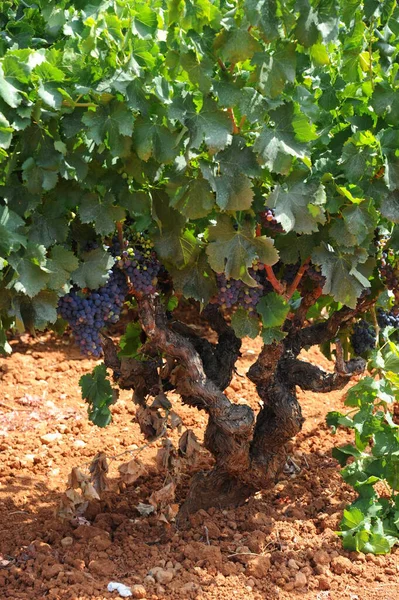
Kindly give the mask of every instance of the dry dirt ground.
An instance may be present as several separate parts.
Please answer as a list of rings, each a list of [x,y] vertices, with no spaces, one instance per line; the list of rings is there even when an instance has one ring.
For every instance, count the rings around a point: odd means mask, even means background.
[[[174,523],[163,523],[155,515],[141,516],[136,507],[141,502],[146,504],[151,493],[164,485],[165,476],[157,470],[155,458],[160,445],[159,440],[139,452],[148,473],[120,492],[107,492],[103,500],[92,503],[87,514],[88,524],[69,523],[56,516],[60,499],[67,486],[68,475],[73,467],[86,468],[98,451],[104,451],[111,462],[109,476],[117,478],[117,465],[132,458],[128,453],[112,461],[113,457],[130,450],[137,452],[145,442],[136,422],[130,392],[123,392],[114,409],[114,421],[107,429],[99,429],[89,423],[78,385],[79,377],[92,369],[96,361],[83,358],[66,339],[57,340],[45,333],[34,340],[25,336],[12,342],[13,355],[0,361],[0,598],[16,600],[30,599],[101,600],[119,597],[117,592],[107,592],[109,581],[122,582],[131,587],[136,598],[159,599],[249,600],[299,598],[305,600],[396,600],[399,596],[399,550],[386,557],[344,552],[335,533],[344,507],[352,498],[350,489],[342,482],[336,461],[330,457],[332,446],[349,442],[349,436],[345,431],[332,436],[325,424],[325,415],[329,410],[342,408],[343,392],[327,394],[299,393],[306,421],[303,430],[296,438],[292,456],[298,472],[286,475],[273,488],[257,494],[248,504],[237,509],[201,511],[192,517],[189,528],[179,530]],[[238,372],[227,392],[232,401],[258,406],[253,388],[243,375],[252,363],[259,348],[257,342],[247,341],[238,366]],[[182,419],[184,428],[192,428],[201,441],[206,420],[205,415],[174,400],[175,409]],[[196,465],[183,464],[177,491],[177,503],[184,499],[191,473],[211,466],[211,459],[204,449]],[[309,359],[327,368],[332,366],[314,350],[307,354]],[[170,438],[176,443],[179,434],[174,430]]]

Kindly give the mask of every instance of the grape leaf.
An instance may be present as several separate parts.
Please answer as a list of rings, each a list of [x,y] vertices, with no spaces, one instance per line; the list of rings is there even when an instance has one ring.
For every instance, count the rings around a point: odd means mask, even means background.
[[[108,406],[113,403],[113,396],[111,384],[107,378],[106,365],[102,364],[95,367],[92,373],[84,375],[80,378],[79,382],[82,392],[82,397],[89,405],[88,411],[90,420],[100,427],[104,427],[108,425],[112,419]]]
[[[46,250],[44,246],[32,243],[28,243],[25,253],[21,256],[13,255],[9,258],[9,262],[14,269],[18,274],[18,278],[14,283],[14,287],[16,291],[26,293],[29,297],[33,297],[46,287],[50,277],[49,270],[46,265]]]
[[[125,211],[119,206],[113,205],[114,199],[112,194],[108,194],[103,200],[96,193],[85,194],[80,203],[79,212],[82,222],[83,223],[93,223],[97,232],[104,235],[112,233],[115,228],[115,223],[124,219],[125,215]]]
[[[52,289],[57,291],[62,289],[65,284],[69,282],[71,273],[77,270],[79,265],[79,261],[73,252],[59,245],[55,245],[51,250],[50,257],[47,261],[47,267],[50,272],[50,276],[48,286]]]
[[[212,100],[206,99],[201,110],[197,112],[193,99],[188,94],[184,99],[179,97],[174,100],[171,106],[169,113],[170,117],[178,120],[186,126],[190,133],[190,148],[199,148],[204,140],[208,148],[210,153],[214,153],[226,147],[232,140],[232,124],[227,114],[218,110],[216,103]]]
[[[0,206],[0,252],[7,257],[10,252],[18,250],[21,246],[26,244],[26,237],[19,232],[25,223],[17,214],[9,209],[8,206]]]
[[[332,295],[336,301],[347,305],[352,308],[355,308],[357,300],[364,288],[370,287],[370,283],[361,273],[356,266],[365,259],[360,253],[345,253],[338,249],[334,248],[328,244],[324,243],[318,248],[316,248],[312,254],[312,259],[316,264],[321,265],[322,273],[327,279],[323,288],[323,293]]]
[[[119,343],[121,349],[118,353],[119,357],[137,357],[138,352],[142,344],[140,337],[142,333],[142,329],[140,324],[131,322],[127,326],[126,330],[123,336],[121,336]]]
[[[257,310],[261,316],[263,325],[266,328],[278,328],[284,323],[290,309],[289,303],[281,296],[275,292],[270,292],[262,297],[258,303]]]
[[[318,230],[318,224],[324,224],[326,220],[323,204],[324,205],[326,201],[324,186],[315,182],[304,182],[300,181],[292,184],[277,185],[269,196],[267,201],[269,206],[275,210],[275,216],[287,233],[292,230],[298,233],[309,234]]]
[[[72,272],[72,281],[82,288],[96,289],[100,286],[105,284],[108,279],[110,270],[114,262],[114,260],[110,254],[101,248],[97,248],[89,252],[82,253],[82,261],[77,269]]]
[[[399,223],[399,191],[395,191],[387,195],[383,200],[381,204],[380,210],[382,215],[389,220],[393,221],[395,223]]]
[[[227,278],[240,279],[251,287],[258,286],[257,282],[250,276],[248,269],[257,257],[261,263],[271,265],[278,261],[278,254],[273,245],[273,241],[265,236],[256,237],[253,226],[247,222],[235,229],[231,220],[228,216],[222,215],[218,219],[217,224],[209,228],[209,243],[206,249],[211,267],[218,273],[225,273]]]
[[[244,61],[251,58],[255,52],[261,51],[262,47],[258,41],[254,38],[248,30],[244,29],[233,29],[229,31],[224,30],[217,36],[214,43],[214,47],[217,53],[224,62],[235,63]]]
[[[248,311],[241,307],[239,307],[232,316],[231,321],[231,325],[237,337],[242,338],[249,336],[252,339],[256,338],[259,333],[259,320],[255,316],[251,316]]]
[[[284,89],[286,83],[294,83],[296,75],[296,58],[295,45],[290,43],[286,43],[281,42],[276,47],[272,54],[263,52],[255,55],[252,62],[258,66],[258,77],[260,90],[267,96],[271,98],[276,98]]]
[[[298,141],[293,126],[294,110],[292,104],[285,104],[274,110],[270,111],[270,119],[274,122],[274,126],[265,125],[254,145],[254,149],[259,155],[259,160],[273,172],[284,174],[288,173],[292,164],[292,156],[303,159],[308,156],[307,145]]]
[[[279,22],[276,14],[277,8],[277,4],[276,0],[245,0],[244,9],[250,23],[254,26],[259,28],[265,37],[265,41],[270,42],[279,36],[278,25]]]
[[[173,278],[175,290],[181,292],[187,298],[192,298],[200,302],[202,306],[206,305],[217,290],[214,273],[210,268],[205,251],[201,249],[187,266],[181,269],[172,269],[171,273]]]

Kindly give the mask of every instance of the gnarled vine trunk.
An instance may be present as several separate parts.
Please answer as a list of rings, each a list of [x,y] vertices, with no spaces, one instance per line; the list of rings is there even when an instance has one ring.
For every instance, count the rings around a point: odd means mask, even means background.
[[[334,338],[340,326],[366,307],[366,303],[353,310],[345,308],[333,314],[331,318],[321,323],[302,328],[300,323],[293,324],[287,323],[287,337],[281,342],[263,346],[257,359],[248,372],[249,379],[254,382],[263,405],[256,417],[250,406],[232,404],[224,393],[232,378],[241,343],[216,307],[210,305],[203,314],[218,335],[218,344],[213,344],[200,337],[188,325],[167,318],[161,302],[153,298],[139,298],[138,302],[139,320],[147,336],[146,354],[154,358],[146,362],[130,359],[119,360],[109,339],[105,341],[105,362],[112,368],[121,387],[135,389],[135,402],[145,407],[147,395],[154,395],[161,389],[176,389],[184,402],[206,412],[209,416],[203,444],[215,458],[215,465],[211,471],[197,474],[193,479],[188,495],[180,510],[179,518],[183,519],[200,508],[234,506],[241,504],[258,490],[264,489],[274,482],[284,467],[287,457],[286,444],[302,429],[303,419],[295,387],[318,392],[327,392],[344,387],[351,376],[365,370],[364,359],[354,359],[345,363],[338,345],[335,372],[330,373],[297,358],[303,347],[321,343]],[[160,354],[167,358],[167,363],[161,368]]]

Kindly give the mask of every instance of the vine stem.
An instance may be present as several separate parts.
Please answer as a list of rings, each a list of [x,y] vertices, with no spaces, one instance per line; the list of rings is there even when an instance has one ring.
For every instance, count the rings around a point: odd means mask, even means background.
[[[122,224],[119,220],[117,223],[116,221],[116,226],[118,234],[118,240],[120,244],[122,253],[124,244],[123,233],[123,229]]]
[[[267,277],[268,280],[276,291],[281,295],[285,295],[285,286],[281,284],[281,282],[277,279],[271,266],[269,265],[265,265],[265,269]]]
[[[310,257],[308,257],[301,267],[299,269],[292,283],[289,287],[286,294],[286,299],[289,300],[292,296],[296,290],[302,278],[308,267],[310,261]]]
[[[233,110],[232,108],[228,108],[227,110],[228,114],[233,126],[233,134],[238,134],[239,132],[239,127],[238,127],[235,119]]]

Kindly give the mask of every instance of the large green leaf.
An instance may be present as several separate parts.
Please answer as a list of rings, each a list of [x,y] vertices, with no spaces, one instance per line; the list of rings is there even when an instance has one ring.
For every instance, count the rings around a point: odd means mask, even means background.
[[[297,182],[291,185],[284,184],[283,186],[277,185],[267,199],[268,205],[275,210],[275,214],[277,219],[281,224],[286,232],[293,230],[298,233],[309,234],[318,230],[318,224],[323,224],[326,220],[324,206],[326,200],[325,191],[323,185],[315,182]]]
[[[240,279],[253,288],[258,285],[248,272],[248,268],[252,266],[255,259],[259,258],[260,262],[270,265],[275,264],[278,259],[278,254],[273,245],[273,241],[265,236],[255,237],[254,227],[247,221],[241,227],[235,228],[231,219],[227,216],[220,216],[216,225],[211,227],[209,231],[209,242],[207,249],[210,266],[218,273],[225,273],[227,278]]]
[[[370,287],[370,283],[357,268],[359,263],[363,262],[365,257],[360,253],[346,253],[337,248],[333,248],[330,244],[323,243],[319,248],[316,248],[312,254],[312,260],[317,264],[321,265],[323,276],[327,279],[323,288],[323,293],[332,295],[336,301],[347,305],[352,308],[355,308],[357,300],[364,289]]]
[[[285,104],[270,112],[270,118],[274,125],[269,124],[264,126],[254,146],[254,150],[259,154],[259,160],[272,171],[281,174],[287,174],[291,168],[293,156],[302,159],[308,156],[308,150],[306,145],[298,140],[296,133],[293,126],[294,112],[293,104]]]

